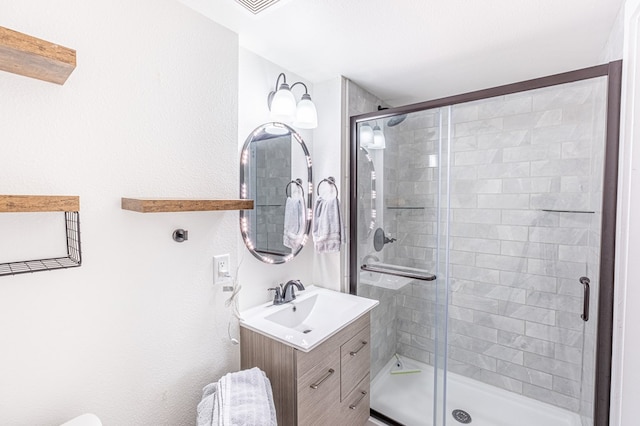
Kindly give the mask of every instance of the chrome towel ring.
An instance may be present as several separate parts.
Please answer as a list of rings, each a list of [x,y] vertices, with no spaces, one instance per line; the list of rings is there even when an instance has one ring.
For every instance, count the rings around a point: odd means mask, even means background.
[[[304,190],[302,185],[302,181],[299,177],[297,179],[290,181],[287,185],[285,189],[285,193],[287,197],[291,197],[290,186],[292,184],[296,184],[299,189],[300,190],[303,197],[304,197]]]
[[[328,177],[320,181],[317,187],[317,195],[320,195],[320,187],[322,184],[322,183],[326,182],[332,185],[334,188],[336,192],[336,198],[338,198],[339,192],[338,194],[338,189],[335,182],[335,178],[331,176]]]

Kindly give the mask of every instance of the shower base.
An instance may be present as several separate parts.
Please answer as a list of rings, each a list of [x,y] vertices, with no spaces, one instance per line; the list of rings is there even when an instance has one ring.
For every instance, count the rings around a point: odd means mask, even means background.
[[[542,426],[581,426],[581,420],[578,414],[541,402],[453,373],[447,373],[447,396],[446,425],[451,426],[467,424],[474,426]],[[401,357],[405,369],[420,369],[420,373],[401,374],[393,375],[389,373],[395,361],[394,356],[376,376],[371,383],[371,408],[407,426],[433,426],[433,367],[405,357]],[[466,414],[470,416],[471,421],[465,424]],[[455,410],[463,411],[456,411],[457,421],[451,413]]]

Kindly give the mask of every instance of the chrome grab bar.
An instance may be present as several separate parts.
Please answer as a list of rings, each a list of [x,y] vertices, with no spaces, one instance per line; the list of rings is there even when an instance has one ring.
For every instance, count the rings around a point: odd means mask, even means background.
[[[579,279],[580,283],[584,286],[583,295],[583,312],[581,315],[581,317],[585,322],[589,320],[589,315],[590,293],[590,279],[584,276]]]
[[[332,375],[335,371],[334,369],[329,369],[325,376],[324,376],[316,383],[310,385],[310,388],[315,389],[313,390],[318,389],[319,386]]]
[[[353,404],[349,405],[349,408],[353,410],[357,409],[356,408],[365,397],[366,397],[367,393],[366,391],[361,391],[361,395],[359,399]]]
[[[432,281],[436,279],[435,275],[427,273],[426,271],[423,273],[405,270],[398,268],[388,268],[380,267],[372,265],[363,264],[361,266],[361,270],[396,276],[420,280],[425,281]]]
[[[350,352],[350,356],[355,356],[366,346],[368,342],[363,340],[364,341],[361,341],[362,346],[358,349],[356,351],[352,351]]]

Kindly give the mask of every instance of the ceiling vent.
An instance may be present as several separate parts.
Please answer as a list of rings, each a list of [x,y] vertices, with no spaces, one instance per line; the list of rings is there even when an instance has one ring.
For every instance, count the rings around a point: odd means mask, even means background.
[[[257,14],[262,11],[271,6],[280,0],[235,0],[240,4],[254,14]]]

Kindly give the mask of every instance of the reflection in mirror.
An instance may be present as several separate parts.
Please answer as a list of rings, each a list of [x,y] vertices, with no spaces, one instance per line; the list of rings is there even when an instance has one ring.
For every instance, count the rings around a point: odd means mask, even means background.
[[[246,140],[241,153],[240,178],[241,182],[240,197],[244,199],[255,199],[254,210],[244,210],[240,212],[240,222],[243,239],[250,252],[257,258],[266,263],[284,263],[292,259],[299,253],[307,241],[311,223],[312,195],[312,172],[310,155],[302,138],[294,129],[282,123],[266,123],[255,129]]]
[[[358,163],[358,189],[359,199],[358,214],[359,216],[358,221],[360,228],[358,232],[361,241],[364,242],[369,238],[373,230],[376,226],[377,211],[376,210],[376,173],[373,160],[369,152],[363,147],[359,147],[360,152],[357,159]]]

